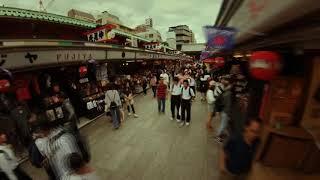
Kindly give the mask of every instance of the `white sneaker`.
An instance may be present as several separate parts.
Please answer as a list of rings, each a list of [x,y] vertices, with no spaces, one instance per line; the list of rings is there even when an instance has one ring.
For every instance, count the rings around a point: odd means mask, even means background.
[[[170,119],[172,122],[174,120],[171,116]]]
[[[191,124],[188,122],[187,121],[186,126],[189,126]]]
[[[138,115],[136,114],[133,115],[135,116],[133,117],[138,118]]]
[[[177,119],[177,122],[180,123],[182,121],[179,119]]]
[[[179,127],[183,127],[185,123],[183,122],[182,121],[179,125]]]
[[[128,113],[128,116],[131,116],[131,113]]]

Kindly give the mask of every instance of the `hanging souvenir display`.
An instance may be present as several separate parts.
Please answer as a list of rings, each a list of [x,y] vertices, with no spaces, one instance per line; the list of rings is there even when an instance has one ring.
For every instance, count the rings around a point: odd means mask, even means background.
[[[261,80],[267,80],[265,81],[271,80],[277,76],[280,72],[281,68],[281,59],[279,54],[275,52],[269,51],[255,51],[257,52],[253,52],[250,58],[249,65],[251,75],[255,78]]]

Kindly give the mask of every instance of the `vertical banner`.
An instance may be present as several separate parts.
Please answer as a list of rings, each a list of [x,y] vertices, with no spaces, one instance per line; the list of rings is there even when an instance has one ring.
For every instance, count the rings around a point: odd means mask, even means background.
[[[206,49],[207,51],[220,50],[228,50],[232,49],[234,44],[235,38],[236,29],[232,28],[224,27],[223,28],[212,26],[204,26],[203,28],[207,42],[207,46]]]

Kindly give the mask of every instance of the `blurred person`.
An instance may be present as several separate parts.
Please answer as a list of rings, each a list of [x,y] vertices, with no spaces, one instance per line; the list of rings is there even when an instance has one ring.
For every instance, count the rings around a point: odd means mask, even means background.
[[[259,138],[261,130],[261,124],[262,122],[260,118],[250,118],[246,123],[243,131],[241,136],[231,137],[225,144],[221,151],[220,158],[220,163],[219,161],[220,166],[221,174],[220,172],[221,179],[229,178],[232,179],[246,179],[247,175],[251,168],[260,140]]]
[[[182,122],[181,122],[180,126],[184,126],[184,125],[188,126],[190,125],[191,115],[191,102],[195,95],[193,91],[189,86],[189,82],[188,80],[184,80],[183,85],[181,92],[181,118]],[[187,114],[185,117],[185,113]]]
[[[8,144],[7,143],[7,138],[6,134],[1,132],[0,135],[0,179],[3,180],[29,180],[33,179],[23,171],[20,167],[17,159],[10,145]]]
[[[173,80],[173,84],[172,84],[170,92],[171,92],[171,111],[172,115],[170,119],[173,120],[177,117],[176,121],[179,122],[180,122],[180,117],[179,112],[181,101],[181,96],[182,86],[179,82],[179,81],[178,77],[174,77]],[[177,116],[175,114],[175,110],[177,110]]]
[[[224,139],[226,135],[226,132],[225,132],[229,124],[229,122],[231,117],[232,95],[232,91],[231,93],[232,86],[231,77],[229,76],[224,76],[223,78],[222,76],[221,82],[223,86],[223,93],[217,98],[216,105],[217,106],[216,108],[220,113],[221,122],[218,131],[216,138],[218,142],[222,142]]]
[[[210,75],[206,74],[202,74],[200,77],[200,87],[201,97],[201,101],[204,101],[206,96],[206,93],[208,89],[208,78],[210,78]]]
[[[130,109],[130,107],[132,111],[135,118],[139,117],[138,116],[135,111],[134,104],[133,94],[131,90],[130,89],[126,89],[124,93],[124,97],[126,106],[127,106],[128,113],[129,117],[131,114]]]
[[[162,78],[161,77],[157,88],[157,92],[158,106],[158,112],[161,113],[165,113],[165,104],[167,96],[167,86],[164,82],[164,79]]]
[[[163,70],[160,76],[161,78],[162,76],[164,84],[168,86],[169,84],[169,76],[166,72],[166,70]]]
[[[219,96],[224,92],[224,88],[222,84],[218,82],[216,82],[212,80],[209,84],[209,88],[207,92],[207,96],[208,110],[209,114],[208,112],[207,126],[208,130],[212,130],[212,120],[216,113],[221,111],[217,109],[219,107],[216,107],[216,101]]]
[[[108,86],[108,89],[105,94],[105,112],[106,112],[110,111],[113,125],[114,129],[119,129],[121,122],[121,114],[120,107],[122,106],[120,97],[119,93],[115,88],[114,84],[110,83]]]
[[[153,95],[154,99],[156,97],[157,83],[157,79],[156,75],[153,75],[152,79],[150,81],[150,86],[152,87]]]
[[[68,160],[68,164],[71,171],[70,172],[67,176],[65,176],[63,180],[98,180],[100,179],[96,174],[93,168],[89,166],[87,162],[85,162],[81,155],[77,153],[73,153],[69,155]]]
[[[190,87],[193,91],[196,96],[196,82],[193,75],[192,75],[189,77],[190,81]]]
[[[50,124],[50,122],[45,122],[41,127],[46,133],[46,139],[42,140],[42,142],[36,142],[37,146],[40,152],[44,153],[45,159],[42,163],[43,166],[52,168],[53,174],[54,172],[55,179],[63,179],[70,171],[68,165],[67,158],[70,154],[75,153],[81,153],[78,144],[77,140],[72,131],[69,131],[61,126],[58,126],[54,124]]]
[[[142,82],[142,86],[144,95],[147,95],[147,87],[148,81],[146,76],[143,76]]]

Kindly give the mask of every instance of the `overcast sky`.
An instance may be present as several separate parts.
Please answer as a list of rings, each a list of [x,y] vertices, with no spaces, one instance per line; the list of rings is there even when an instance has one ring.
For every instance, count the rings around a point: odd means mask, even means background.
[[[67,15],[68,9],[77,9],[91,13],[96,16],[103,11],[107,11],[119,17],[122,22],[127,26],[134,28],[136,25],[143,24],[146,18],[150,17],[153,18],[154,24],[154,28],[160,31],[164,40],[165,40],[165,34],[168,30],[168,27],[184,24],[188,25],[194,32],[197,42],[204,42],[204,38],[201,26],[214,24],[216,18],[221,4],[222,0],[54,0],[50,7],[46,8],[48,12],[63,15]],[[39,10],[39,0],[0,0],[0,5],[36,10]],[[52,0],[43,0],[45,6]]]

